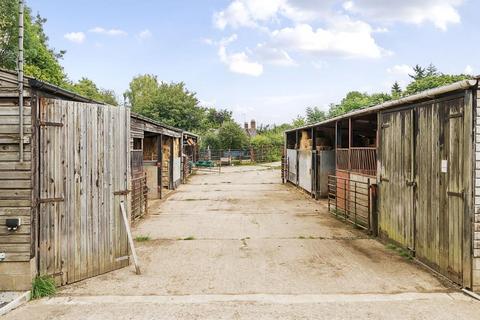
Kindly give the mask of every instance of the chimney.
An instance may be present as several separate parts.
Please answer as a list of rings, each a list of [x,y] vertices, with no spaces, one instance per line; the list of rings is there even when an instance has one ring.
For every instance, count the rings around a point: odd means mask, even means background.
[[[250,125],[251,125],[251,129],[254,130],[256,130],[256,121],[253,119],[252,118]]]

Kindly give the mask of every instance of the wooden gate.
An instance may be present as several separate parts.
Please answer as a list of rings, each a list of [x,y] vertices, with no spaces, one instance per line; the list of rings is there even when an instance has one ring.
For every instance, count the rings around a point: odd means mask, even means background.
[[[464,105],[464,96],[455,99],[425,104],[417,107],[416,111],[417,125],[416,150],[416,180],[418,184],[416,202],[416,257],[457,283],[463,283],[463,243],[465,183],[465,173]]]
[[[98,275],[128,265],[128,255],[127,238],[120,210],[120,202],[124,201],[127,208],[130,207],[128,191],[130,185],[129,120],[129,109],[125,108],[41,98],[39,112],[39,200],[38,266],[40,275],[52,275],[58,284],[62,285]]]
[[[379,232],[385,236],[404,246],[413,250],[414,248],[414,207],[413,156],[414,147],[413,136],[413,109],[408,109],[400,111],[382,114],[381,117],[381,163],[380,170],[381,192],[379,207],[380,208],[379,223]]]

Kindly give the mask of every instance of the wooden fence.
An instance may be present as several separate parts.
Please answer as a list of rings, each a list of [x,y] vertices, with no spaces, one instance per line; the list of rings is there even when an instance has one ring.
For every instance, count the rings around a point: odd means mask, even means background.
[[[40,99],[39,131],[39,238],[38,248],[39,258],[39,274],[53,276],[58,284],[62,285],[98,275],[128,265],[128,256],[127,237],[120,210],[120,202],[124,201],[128,209],[130,205],[130,155],[129,151],[130,127],[130,111],[126,108],[49,99]]]

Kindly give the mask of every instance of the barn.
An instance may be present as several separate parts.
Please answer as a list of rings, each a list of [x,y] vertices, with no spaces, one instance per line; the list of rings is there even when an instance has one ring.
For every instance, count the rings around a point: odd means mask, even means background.
[[[130,207],[130,125],[130,109],[105,105],[27,76],[24,81],[24,105],[21,113],[19,105],[17,73],[0,69],[0,181],[0,286],[0,290],[30,290],[32,279],[37,275],[49,275],[55,278],[57,285],[67,284],[123,267],[129,264],[127,237],[120,213],[120,203],[124,202],[126,207]]]
[[[284,170],[285,179],[318,199],[326,198],[330,212],[406,249],[420,262],[459,285],[480,292],[480,107],[478,79],[459,82],[353,112],[318,123],[286,131]]]

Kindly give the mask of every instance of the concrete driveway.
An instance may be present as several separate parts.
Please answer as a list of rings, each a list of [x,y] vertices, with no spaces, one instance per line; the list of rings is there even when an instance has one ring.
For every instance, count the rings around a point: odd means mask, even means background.
[[[137,244],[142,270],[142,276],[135,275],[133,266],[62,288],[56,297],[32,302],[10,313],[5,319],[61,319],[342,319],[453,319],[476,319],[480,317],[480,303],[464,295],[415,263],[386,248],[383,244],[328,214],[325,203],[315,201],[293,187],[281,184],[279,171],[269,166],[225,167],[221,173],[203,173],[193,176],[189,184],[183,185],[167,199],[152,205],[149,216],[138,224],[134,231],[135,235],[148,235],[152,240]]]

